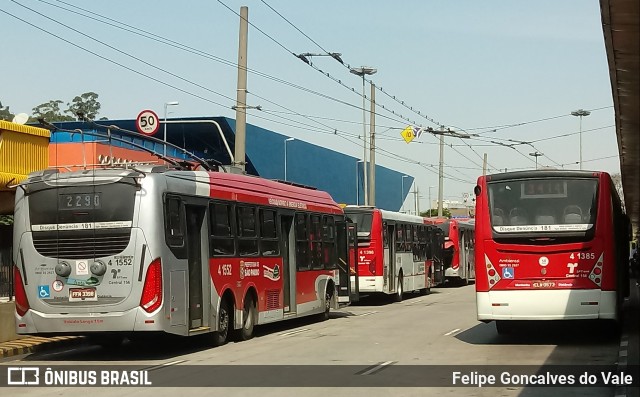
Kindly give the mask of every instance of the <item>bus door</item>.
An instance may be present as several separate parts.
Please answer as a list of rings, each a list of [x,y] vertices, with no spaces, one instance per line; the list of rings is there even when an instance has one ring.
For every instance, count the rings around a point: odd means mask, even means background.
[[[383,270],[384,280],[383,291],[392,292],[396,290],[396,277],[395,279],[396,269],[395,251],[396,243],[396,224],[388,222],[385,227],[387,235],[387,245],[385,251],[387,254],[384,258],[384,268]]]
[[[209,234],[203,232],[203,223],[206,211],[206,206],[185,205],[186,219],[186,236],[188,267],[188,296],[189,318],[189,329],[195,329],[203,326],[203,303],[202,268],[208,268],[206,261],[202,260],[209,257],[203,254],[203,247],[208,247],[207,243],[203,244],[203,238]]]
[[[468,253],[467,246],[468,248],[467,235],[466,230],[462,228],[458,228],[458,232],[459,236],[458,241],[458,247],[459,267],[458,272],[460,279],[464,280],[468,280]]]
[[[290,313],[292,307],[296,308],[295,291],[296,263],[295,258],[295,249],[296,243],[293,225],[294,218],[292,214],[282,214],[280,217],[280,227],[282,262],[284,287],[283,296],[284,313]]]
[[[356,224],[343,221],[336,221],[337,255],[337,264],[339,273],[338,298],[339,305],[345,305],[359,300],[358,276],[357,271],[357,231]],[[352,279],[354,280],[354,285],[350,284]]]

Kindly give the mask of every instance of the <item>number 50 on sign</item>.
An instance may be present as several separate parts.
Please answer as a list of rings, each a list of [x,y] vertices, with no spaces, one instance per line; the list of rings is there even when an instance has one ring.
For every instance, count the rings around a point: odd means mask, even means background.
[[[155,134],[159,129],[159,120],[157,114],[151,110],[144,110],[140,112],[136,119],[136,127],[139,132],[144,135],[151,136]]]

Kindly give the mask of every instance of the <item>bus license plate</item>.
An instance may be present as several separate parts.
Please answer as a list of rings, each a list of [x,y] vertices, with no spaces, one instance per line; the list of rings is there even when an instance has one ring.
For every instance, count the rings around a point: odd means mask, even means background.
[[[78,301],[96,301],[97,297],[95,288],[78,288],[74,289],[69,289],[69,302]]]

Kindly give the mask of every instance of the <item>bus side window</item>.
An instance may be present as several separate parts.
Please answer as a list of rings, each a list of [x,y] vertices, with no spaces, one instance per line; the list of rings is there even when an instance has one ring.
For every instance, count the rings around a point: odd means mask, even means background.
[[[261,253],[265,256],[278,256],[280,252],[279,246],[278,229],[276,226],[276,214],[275,210],[261,209],[259,210],[260,222],[260,233],[261,237],[260,242]]]
[[[337,267],[337,260],[335,223],[333,216],[323,216],[323,259],[324,267],[328,269],[333,269]]]
[[[389,236],[388,232],[387,223],[385,222],[382,223],[383,244],[383,248],[388,248],[389,246]]]
[[[253,207],[237,206],[238,240],[238,252],[239,256],[258,256],[258,243],[256,225],[256,208]]]
[[[180,198],[168,196],[166,199],[165,216],[165,228],[167,245],[171,247],[184,247],[184,233],[185,229],[184,218],[184,210]]]
[[[313,269],[323,269],[322,246],[322,230],[321,219],[320,215],[315,214],[310,216],[311,233],[310,234],[310,247],[311,265]]]
[[[230,204],[222,203],[210,203],[210,216],[212,236],[211,241],[211,250],[212,256],[229,256],[235,254],[235,231],[233,227],[232,208],[233,208]]]
[[[404,230],[402,225],[400,224],[396,224],[396,251],[399,252],[404,251]]]
[[[307,215],[304,213],[295,213],[295,218],[296,251],[296,256],[295,260],[298,271],[311,269],[310,268],[309,237],[307,221]]]

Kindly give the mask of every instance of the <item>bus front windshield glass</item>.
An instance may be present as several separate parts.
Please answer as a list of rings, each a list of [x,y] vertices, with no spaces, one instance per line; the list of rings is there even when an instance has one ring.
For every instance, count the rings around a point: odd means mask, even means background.
[[[373,218],[371,213],[359,212],[349,212],[345,214],[347,215],[349,221],[357,224],[357,235],[359,239],[369,239],[371,232],[372,218]]]
[[[488,182],[489,206],[491,224],[494,232],[516,236],[548,234],[569,235],[583,235],[594,226],[596,218],[597,189],[598,183],[596,179],[588,179],[547,178],[543,179],[530,179],[507,181]]]

